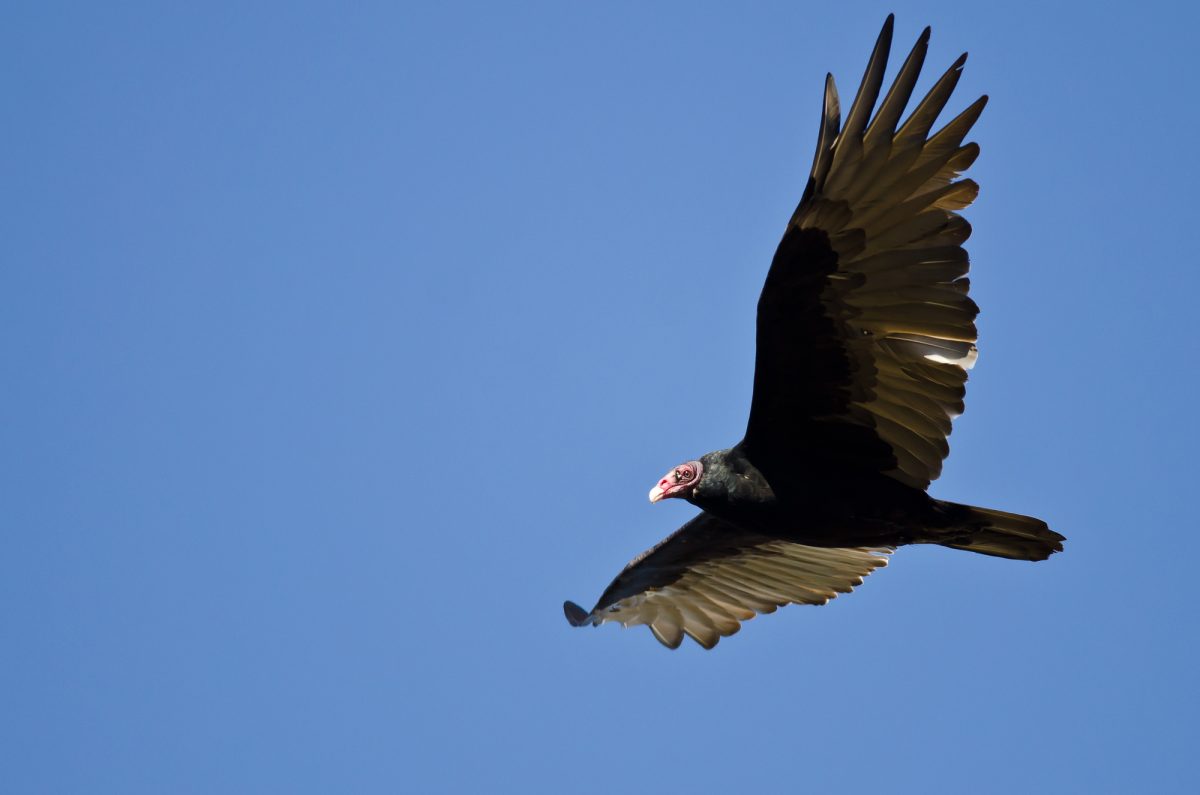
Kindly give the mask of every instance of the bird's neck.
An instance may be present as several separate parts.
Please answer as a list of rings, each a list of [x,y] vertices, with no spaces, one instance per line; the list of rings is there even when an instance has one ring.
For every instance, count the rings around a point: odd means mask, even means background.
[[[746,459],[732,449],[709,454],[700,459],[704,465],[704,476],[689,500],[708,512],[731,520],[747,519],[773,506],[776,500],[774,492],[765,477]]]

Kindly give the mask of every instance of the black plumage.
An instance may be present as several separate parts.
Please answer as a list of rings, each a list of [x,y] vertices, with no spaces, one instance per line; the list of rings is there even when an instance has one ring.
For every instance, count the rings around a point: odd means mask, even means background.
[[[936,500],[925,491],[941,470],[953,418],[962,412],[967,372],[976,360],[976,305],[968,295],[966,240],[971,226],[956,213],[973,202],[979,186],[959,176],[977,158],[979,147],[962,142],[987,102],[983,96],[933,135],[929,135],[957,82],[967,56],[957,59],[898,128],[926,54],[930,31],[926,27],[876,110],[891,43],[893,19],[888,16],[843,127],[833,76],[827,76],[816,154],[806,189],[774,256],[758,303],[756,368],[749,420],[742,442],[680,466],[661,481],[652,499],[681,495],[703,512],[625,568],[589,612],[568,601],[564,608],[570,624],[647,624],[662,643],[675,648],[686,633],[707,649],[739,629],[741,622],[789,603],[820,604],[855,587],[899,545],[930,543],[1013,559],[1041,560],[1062,549],[1063,537],[1035,518]]]

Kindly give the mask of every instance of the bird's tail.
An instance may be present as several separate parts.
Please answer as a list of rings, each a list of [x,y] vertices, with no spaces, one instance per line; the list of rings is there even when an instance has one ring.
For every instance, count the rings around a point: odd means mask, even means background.
[[[937,539],[935,543],[952,548],[1011,559],[1034,561],[1044,560],[1054,553],[1062,550],[1065,537],[1049,529],[1046,523],[1033,517],[954,503],[939,501],[941,507],[952,521],[946,537]]]

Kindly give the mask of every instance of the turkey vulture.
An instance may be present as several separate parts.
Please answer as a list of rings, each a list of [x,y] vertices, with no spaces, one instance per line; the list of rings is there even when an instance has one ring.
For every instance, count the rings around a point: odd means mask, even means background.
[[[976,305],[968,295],[967,223],[958,213],[976,198],[978,185],[959,176],[975,161],[980,147],[962,143],[988,99],[982,96],[936,133],[929,134],[960,76],[967,55],[960,56],[898,127],[925,58],[931,29],[925,28],[876,110],[893,34],[893,16],[887,17],[843,126],[833,75],[827,75],[816,151],[808,183],[774,256],[758,303],[755,375],[747,430],[741,443],[673,467],[650,491],[650,501],[680,497],[703,509],[699,515],[625,567],[589,612],[569,601],[563,606],[571,625],[646,624],[662,644],[676,649],[686,634],[706,649],[739,630],[741,622],[788,604],[822,604],[860,584],[899,545],[927,543],[1017,560],[1039,561],[1062,549],[1063,537],[1036,518],[933,499],[925,490],[940,473],[953,418],[962,413],[967,373],[976,360]]]

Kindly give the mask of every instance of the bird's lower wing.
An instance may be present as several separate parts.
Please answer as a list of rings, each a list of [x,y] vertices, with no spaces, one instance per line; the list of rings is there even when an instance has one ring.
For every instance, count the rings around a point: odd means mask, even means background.
[[[891,548],[824,548],[807,546],[746,532],[704,512],[668,538],[630,563],[617,577],[590,612],[569,601],[563,606],[568,620],[574,627],[613,621],[628,627],[645,623],[660,643],[677,649],[685,634],[709,650],[722,638],[738,632],[742,622],[787,604],[823,604],[861,584],[865,576],[886,564]]]

